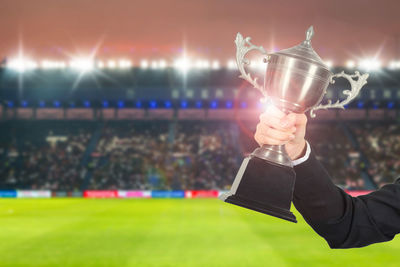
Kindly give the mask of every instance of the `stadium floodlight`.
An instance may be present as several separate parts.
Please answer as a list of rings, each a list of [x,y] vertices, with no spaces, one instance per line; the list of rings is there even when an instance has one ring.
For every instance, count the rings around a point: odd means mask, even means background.
[[[10,61],[7,65],[7,67],[16,71],[20,72],[24,72],[24,71],[36,69],[38,66],[39,65],[35,62],[29,59],[23,58],[20,57],[20,58],[10,60]]]
[[[140,64],[140,67],[143,69],[147,69],[149,66],[149,64],[147,60],[142,60]]]
[[[202,63],[202,68],[205,69],[209,69],[210,67],[210,62],[207,60],[203,60]]]
[[[150,65],[152,69],[163,69],[167,67],[167,64],[165,60],[153,60]]]
[[[107,63],[107,67],[110,69],[114,69],[118,66],[117,65],[115,60],[109,60]]]
[[[66,63],[61,61],[54,61],[46,60],[42,60],[40,64],[40,67],[43,69],[64,69],[66,67]]]
[[[194,65],[195,68],[200,69],[202,68],[202,61],[201,60],[197,60]]]
[[[237,69],[237,65],[235,61],[236,60],[229,60],[227,64],[228,69],[235,70],[233,69]]]
[[[377,60],[372,58],[373,59],[367,59],[363,60],[359,63],[359,67],[367,71],[374,71],[379,70],[381,66],[381,62]]]
[[[58,68],[63,69],[65,69],[67,66],[66,62],[61,61],[59,62],[58,62],[57,66],[58,64]]]
[[[389,69],[393,70],[400,69],[400,61],[391,61],[388,66]]]
[[[194,65],[195,68],[200,69],[206,69],[210,68],[210,62],[207,60],[197,60]]]
[[[213,70],[217,70],[220,69],[220,65],[219,61],[215,60],[212,62],[212,68]]]
[[[54,67],[53,64],[53,62],[47,60],[43,60],[42,62],[41,60],[40,67],[43,69],[50,69]]]
[[[159,68],[159,64],[158,61],[153,60],[151,63],[151,69],[158,69]]]
[[[346,67],[350,69],[354,68],[355,66],[355,62],[352,60],[348,60],[346,63]]]
[[[159,60],[159,68],[162,69],[166,68],[167,66],[167,62],[166,61],[162,59],[163,60]]]
[[[174,62],[174,67],[182,71],[183,72],[187,72],[192,66],[192,65],[189,59],[185,57],[182,57]]]
[[[72,60],[71,59],[69,66],[73,69],[79,70],[84,72],[92,70],[94,67],[94,63],[92,59],[90,58],[77,58]]]
[[[121,59],[120,61],[119,59],[118,66],[119,68],[123,69],[127,69],[131,68],[132,64],[133,63],[129,60],[125,59]]]
[[[102,69],[106,66],[105,65],[103,61],[98,61],[97,64],[97,68]]]

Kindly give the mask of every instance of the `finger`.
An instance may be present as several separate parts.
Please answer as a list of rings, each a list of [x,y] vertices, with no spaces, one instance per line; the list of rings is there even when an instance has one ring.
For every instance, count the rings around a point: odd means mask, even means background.
[[[288,124],[301,125],[305,125],[307,122],[307,118],[305,114],[290,113],[282,120],[286,120],[290,123]]]
[[[265,125],[279,130],[285,131],[289,130],[291,130],[286,127],[282,127],[281,123],[281,119],[274,116],[271,116],[265,113],[264,113],[260,115],[260,122]]]
[[[301,126],[302,126],[306,125],[307,121],[307,116],[304,114],[291,113],[281,119],[280,124],[281,122],[282,127]]]
[[[286,117],[281,118],[280,123],[281,127],[286,128],[293,127],[295,125],[296,121],[296,115],[295,113],[291,113],[285,116]]]
[[[290,141],[294,139],[295,137],[295,135],[293,133],[283,132],[276,130],[272,128],[270,128],[266,136],[270,137],[270,138],[282,141]]]
[[[270,128],[274,129],[283,133],[292,133],[296,132],[297,128],[297,127],[294,126],[290,128],[280,128],[278,123],[272,123],[270,120],[269,122],[263,123],[264,122],[259,122],[256,127],[256,131],[266,132]]]
[[[265,145],[282,145],[286,143],[285,141],[277,140],[264,135],[258,134],[256,132],[255,136],[254,136],[256,141],[260,146]]]
[[[289,141],[294,139],[295,137],[294,132],[295,134],[296,128],[294,128],[290,130],[286,130],[284,131],[275,129],[267,126],[263,124],[259,124],[258,126],[257,124],[257,133],[261,134],[274,139],[284,141]]]

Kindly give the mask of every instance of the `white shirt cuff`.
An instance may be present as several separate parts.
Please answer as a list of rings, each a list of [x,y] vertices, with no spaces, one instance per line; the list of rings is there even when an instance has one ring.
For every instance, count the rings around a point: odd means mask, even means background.
[[[306,152],[304,156],[298,159],[292,161],[293,166],[299,165],[300,164],[306,161],[309,157],[311,152],[311,149],[309,144],[306,140]]]

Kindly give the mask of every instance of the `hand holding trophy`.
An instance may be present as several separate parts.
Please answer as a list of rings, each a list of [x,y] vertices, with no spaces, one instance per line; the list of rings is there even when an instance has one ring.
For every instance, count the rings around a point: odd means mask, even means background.
[[[265,101],[274,106],[286,114],[293,113],[303,113],[309,110],[311,118],[315,117],[314,111],[319,109],[336,108],[342,109],[358,95],[361,89],[367,82],[368,74],[361,75],[357,70],[353,75],[342,73],[333,74],[311,46],[311,39],[314,34],[312,25],[306,32],[306,40],[294,47],[269,54],[265,53],[264,47],[252,45],[250,37],[244,38],[238,33],[235,41],[236,47],[236,59],[241,78],[246,80],[261,92]],[[296,218],[290,210],[296,176],[294,171],[292,162],[283,145],[265,145],[253,151],[251,155],[244,159],[232,185],[230,191],[220,196],[220,200],[291,221],[296,222]],[[334,83],[334,78],[341,77],[347,79],[351,86],[351,90],[342,91],[348,97],[344,100],[333,103],[329,102],[325,105],[320,104],[326,92],[328,85]],[[263,54],[266,67],[263,86],[245,70],[245,65],[249,65],[249,60],[245,56],[252,50],[257,50]]]

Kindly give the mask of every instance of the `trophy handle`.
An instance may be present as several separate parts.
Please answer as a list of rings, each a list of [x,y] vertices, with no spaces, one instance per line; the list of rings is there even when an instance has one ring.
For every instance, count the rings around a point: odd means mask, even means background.
[[[351,90],[343,90],[343,94],[347,95],[346,99],[340,102],[338,99],[333,105],[331,100],[328,100],[328,103],[324,105],[321,104],[310,109],[310,116],[314,119],[316,115],[314,113],[315,110],[333,108],[338,108],[345,109],[344,106],[351,102],[359,93],[362,87],[367,83],[367,79],[370,75],[367,73],[362,75],[357,71],[351,75],[347,74],[343,71],[333,75],[330,80],[331,85],[335,83],[334,78],[338,78],[342,77],[348,80],[351,86]]]
[[[258,78],[252,78],[250,74],[245,71],[244,65],[249,65],[250,61],[246,58],[245,57],[247,53],[253,50],[257,50],[263,54],[263,55],[267,55],[265,49],[261,46],[256,46],[251,43],[251,38],[249,37],[243,38],[243,36],[239,33],[238,32],[235,40],[236,48],[236,60],[238,68],[241,74],[239,77],[249,82],[257,89],[266,97],[266,94],[264,89],[262,85],[260,85],[257,81]]]

